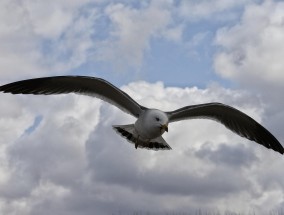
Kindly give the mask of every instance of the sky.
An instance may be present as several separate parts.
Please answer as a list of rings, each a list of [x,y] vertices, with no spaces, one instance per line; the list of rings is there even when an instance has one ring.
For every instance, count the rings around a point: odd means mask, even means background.
[[[275,0],[175,0],[119,0],[115,1],[103,0],[49,0],[0,0],[0,84],[31,78],[62,75],[84,75],[104,78],[122,89],[143,106],[169,111],[188,105],[211,102],[221,102],[239,109],[249,115],[262,124],[283,144],[284,93],[284,2]],[[205,212],[238,212],[246,214],[266,214],[277,211],[284,212],[284,159],[280,154],[238,136],[216,122],[208,120],[191,120],[169,124],[169,132],[162,135],[174,150],[168,151],[153,151],[136,149],[112,130],[112,125],[135,123],[133,117],[98,99],[73,94],[52,96],[41,96],[0,94],[0,214],[13,215],[40,215],[147,214],[166,214],[189,213],[201,210]]]

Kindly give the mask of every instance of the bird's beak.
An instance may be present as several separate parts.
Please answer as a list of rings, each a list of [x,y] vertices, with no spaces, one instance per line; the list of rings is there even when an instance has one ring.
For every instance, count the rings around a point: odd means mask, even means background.
[[[168,132],[168,124],[163,124],[165,125],[161,125],[161,130],[166,130],[164,131]]]

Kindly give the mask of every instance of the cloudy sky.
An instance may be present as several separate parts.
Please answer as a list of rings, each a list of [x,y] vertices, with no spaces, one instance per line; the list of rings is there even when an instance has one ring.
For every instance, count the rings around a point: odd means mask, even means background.
[[[144,106],[172,110],[186,105],[216,101],[225,103],[240,109],[260,122],[284,144],[283,122],[284,116],[284,2],[275,0],[145,0],[141,1],[125,0],[49,0],[0,0],[0,84],[27,78],[58,75],[86,75],[104,78],[121,88]],[[113,131],[110,125],[133,123],[135,119],[112,106],[93,98],[75,95],[49,96],[25,96],[0,94],[0,214],[11,215],[74,215],[151,213],[155,214],[186,213],[199,210],[206,211],[232,211],[259,214],[284,210],[284,160],[281,155],[240,137],[215,122],[206,120],[192,120],[170,124],[169,131],[164,137],[174,150],[157,152],[145,150],[137,150]]]

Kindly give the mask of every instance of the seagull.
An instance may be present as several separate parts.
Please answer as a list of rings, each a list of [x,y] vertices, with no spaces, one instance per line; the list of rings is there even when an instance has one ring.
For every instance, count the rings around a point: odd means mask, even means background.
[[[155,150],[168,150],[172,149],[168,143],[164,140],[162,136],[164,132],[168,132],[168,124],[174,122],[189,119],[202,118],[214,120],[222,124],[229,129],[240,136],[248,139],[282,154],[284,153],[284,148],[274,136],[264,127],[249,116],[237,109],[228,105],[216,102],[186,106],[173,111],[166,112],[156,109],[147,108],[139,104],[126,93],[104,79],[94,77],[82,76],[55,76],[51,77],[46,77],[23,80],[0,86],[0,92],[16,94],[24,94],[45,95],[73,93],[86,95],[96,97],[115,106],[125,112],[137,118],[134,124],[120,125],[113,125],[113,129],[137,148],[143,148]]]

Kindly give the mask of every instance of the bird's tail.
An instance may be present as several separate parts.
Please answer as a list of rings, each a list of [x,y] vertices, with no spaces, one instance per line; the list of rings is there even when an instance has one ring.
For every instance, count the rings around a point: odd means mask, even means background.
[[[131,143],[135,145],[135,147],[148,149],[157,151],[158,150],[170,150],[171,148],[161,136],[157,138],[149,140],[146,140],[140,137],[138,137],[138,135],[135,129],[134,124],[130,124],[128,125],[114,125],[113,128],[115,131],[123,137],[125,138]]]

